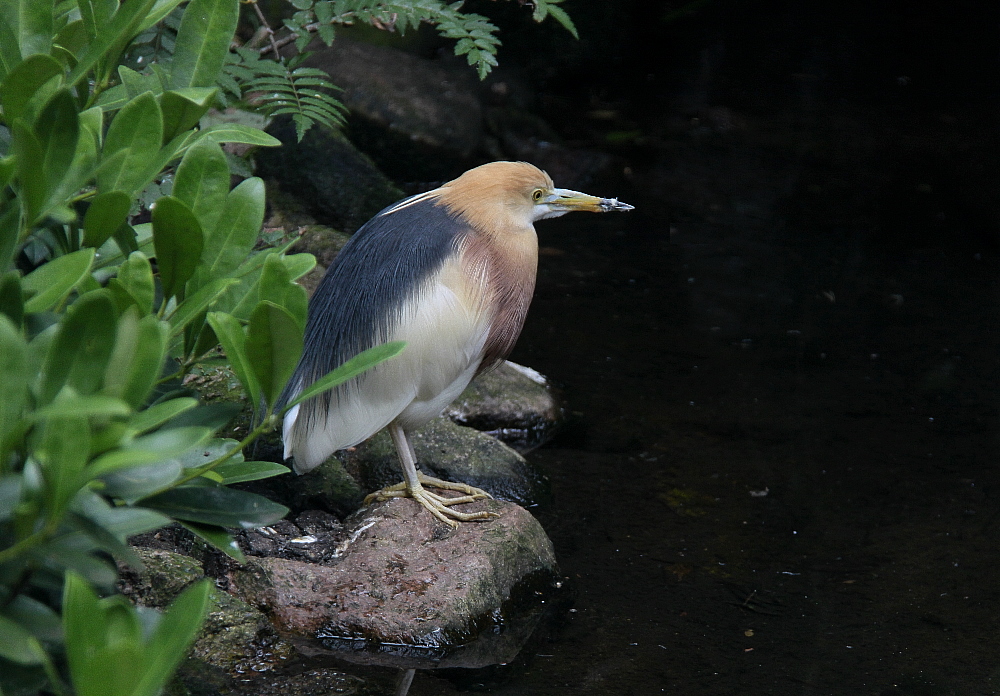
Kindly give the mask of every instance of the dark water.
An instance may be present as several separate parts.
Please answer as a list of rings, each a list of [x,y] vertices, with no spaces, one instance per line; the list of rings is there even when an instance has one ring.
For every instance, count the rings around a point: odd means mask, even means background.
[[[616,156],[610,175],[570,185],[637,205],[628,216],[572,215],[538,224],[543,252],[536,297],[514,358],[562,384],[573,421],[555,441],[528,456],[551,476],[554,504],[536,512],[554,542],[566,583],[566,601],[512,663],[479,671],[417,671],[410,696],[477,692],[508,695],[780,694],[971,695],[1000,693],[1000,471],[997,442],[1000,383],[1000,111],[997,107],[996,3],[957,2],[947,16],[897,3],[718,2],[580,3],[571,7],[585,40],[573,46],[526,31],[507,35],[508,62],[553,78],[538,99],[540,112],[571,144]]]
[[[639,206],[634,218],[572,216],[539,224],[543,253],[536,300],[514,358],[562,382],[574,420],[558,441],[528,456],[551,475],[556,503],[538,514],[553,540],[573,601],[514,664],[475,673],[418,671],[409,693],[416,695],[478,691],[496,694],[991,694],[1000,692],[1000,573],[995,572],[1000,526],[997,401],[1000,366],[996,232],[973,204],[975,181],[945,183],[925,161],[951,147],[983,141],[974,123],[933,120],[915,127],[891,112],[750,119],[736,130],[707,135],[665,124],[648,164],[609,192]],[[941,148],[942,130],[954,143]]]

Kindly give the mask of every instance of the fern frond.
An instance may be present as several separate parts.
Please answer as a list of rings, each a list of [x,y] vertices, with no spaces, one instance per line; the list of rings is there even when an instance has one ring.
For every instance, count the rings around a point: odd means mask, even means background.
[[[254,65],[262,70],[257,76],[242,83],[243,94],[253,93],[252,103],[268,115],[291,115],[296,127],[297,138],[300,142],[308,129],[317,123],[334,129],[345,124],[346,107],[330,93],[340,89],[332,84],[324,71],[315,68],[287,66],[275,61],[259,60],[269,66]]]

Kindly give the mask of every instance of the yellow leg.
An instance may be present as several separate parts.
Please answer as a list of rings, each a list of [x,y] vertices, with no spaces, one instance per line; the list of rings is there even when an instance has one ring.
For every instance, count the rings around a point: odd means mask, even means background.
[[[404,478],[403,482],[387,487],[368,495],[365,499],[365,504],[397,497],[410,497],[416,500],[440,520],[453,527],[457,527],[459,521],[470,521],[499,516],[490,512],[464,513],[454,510],[450,506],[472,502],[479,499],[492,497],[486,491],[464,484],[445,481],[425,475],[416,469],[416,457],[412,446],[405,432],[399,424],[394,422],[388,428],[399,456]],[[449,498],[426,490],[425,486],[461,492],[463,496]]]

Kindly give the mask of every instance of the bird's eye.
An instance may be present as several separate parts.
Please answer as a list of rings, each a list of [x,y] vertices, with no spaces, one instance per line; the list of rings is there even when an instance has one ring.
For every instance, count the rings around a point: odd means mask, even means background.
[[[533,201],[537,203],[541,201],[544,194],[544,191],[541,189],[536,189],[532,194]]]

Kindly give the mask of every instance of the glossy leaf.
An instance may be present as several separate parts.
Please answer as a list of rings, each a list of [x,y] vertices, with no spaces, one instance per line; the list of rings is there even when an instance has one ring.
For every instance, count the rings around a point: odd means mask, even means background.
[[[403,351],[406,343],[397,341],[384,344],[365,351],[354,357],[316,381],[298,394],[288,403],[284,407],[283,412],[304,401],[320,394],[370,369],[376,365],[397,355]]]
[[[69,389],[64,389],[58,393],[52,402],[35,410],[32,414],[33,420],[75,418],[103,418],[122,417],[130,415],[132,411],[126,403],[119,398],[98,394],[94,394],[82,396]]]
[[[129,102],[118,112],[108,129],[104,143],[104,157],[108,163],[103,163],[97,174],[98,189],[102,192],[118,190],[126,192],[130,198],[136,196],[162,167],[156,166],[163,136],[163,117],[155,97],[150,93],[144,93]]]
[[[101,7],[102,3],[79,2],[81,15],[92,38],[85,52],[78,57],[78,62],[67,79],[68,84],[75,85],[85,78],[92,69],[99,65],[105,73],[118,64],[118,57],[126,45],[136,34],[157,0],[131,0],[119,4],[112,16],[96,16],[91,12],[87,12],[93,7]]]
[[[150,28],[157,23],[162,20],[179,5],[185,0],[156,0],[156,4],[150,9],[145,19],[138,28],[137,34]]]
[[[141,434],[159,427],[182,413],[196,407],[198,403],[197,399],[189,397],[179,397],[155,404],[136,413],[129,421],[129,427],[137,433]]]
[[[192,211],[205,234],[209,236],[221,214],[226,201],[230,186],[230,173],[228,164],[220,146],[208,140],[201,140],[186,152],[177,170],[171,195],[182,202]],[[201,251],[200,246],[196,254],[193,249],[191,253],[195,264]]]
[[[30,297],[25,303],[25,311],[30,313],[48,311],[60,303],[79,282],[89,273],[94,257],[94,249],[85,249],[58,257],[36,269],[22,279],[23,292]]]
[[[169,140],[181,133],[194,127],[211,106],[217,90],[208,88],[187,88],[167,91],[160,95],[160,104],[164,119],[164,139]]]
[[[245,556],[234,539],[225,529],[212,525],[206,525],[189,522],[180,521],[179,524],[214,547],[240,563],[246,563]]]
[[[43,662],[45,653],[37,639],[18,623],[0,614],[0,657],[15,663],[27,665],[39,664]]]
[[[117,282],[136,306],[142,316],[148,314],[153,310],[153,304],[155,297],[155,283],[151,265],[146,255],[141,252],[137,251],[131,253],[127,259],[119,267],[116,279],[111,279]]]
[[[119,365],[119,374],[112,378],[105,377],[105,388],[116,395],[133,408],[138,408],[143,405],[163,371],[163,363],[166,358],[167,348],[167,327],[154,316],[146,316],[139,320],[136,346],[133,360],[126,365]]]
[[[17,271],[10,271],[0,276],[0,315],[3,315],[13,323],[15,327],[20,327],[24,317],[24,299],[21,282],[21,277]]]
[[[262,179],[254,177],[243,181],[225,196],[221,215],[206,239],[200,266],[196,274],[195,285],[200,286],[212,279],[231,275],[250,254],[257,239],[262,225],[265,211],[265,192]]]
[[[43,381],[40,397],[42,404],[49,404],[64,385],[69,385],[77,394],[88,395],[100,389],[107,364],[113,348],[116,322],[113,304],[106,289],[85,293],[76,301],[60,325],[46,356]]]
[[[67,90],[61,89],[50,99],[35,121],[35,130],[39,138],[43,154],[42,168],[48,194],[56,191],[59,184],[69,171],[76,152],[79,135],[79,122],[76,105],[73,98]],[[49,200],[46,208],[50,208],[55,204],[62,204],[62,201]]]
[[[207,317],[208,322],[215,332],[225,352],[231,367],[254,405],[260,403],[262,394],[260,386],[246,349],[246,336],[241,322],[227,313],[217,312],[210,312]]]
[[[89,476],[98,477],[120,469],[173,459],[207,442],[213,433],[210,429],[196,426],[162,430],[140,437],[118,449],[102,455],[92,462],[88,468]]]
[[[182,303],[169,318],[172,333],[176,335],[184,329],[191,321],[200,316],[219,298],[231,287],[238,283],[237,279],[231,278],[221,278],[210,283],[193,294]]]
[[[183,297],[185,283],[190,279],[197,267],[204,241],[203,231],[195,215],[187,204],[172,196],[164,196],[157,201],[152,213],[153,238],[164,297],[178,296]]]
[[[303,331],[297,320],[285,309],[271,302],[261,301],[251,314],[247,334],[246,349],[247,357],[255,377],[261,388],[261,396],[270,405],[274,404],[297,365],[303,346]]]
[[[43,167],[44,151],[40,140],[30,126],[22,119],[17,119],[11,127],[13,138],[12,150],[16,161],[19,184],[18,198],[21,204],[24,215],[29,225],[33,225],[39,218],[48,196],[47,184]]]
[[[190,87],[210,87],[215,84],[217,75],[222,71],[236,27],[239,14],[239,6],[237,0],[192,0],[186,8],[178,32],[171,69],[171,87],[175,89]]]
[[[261,130],[239,124],[220,124],[210,126],[199,132],[199,137],[213,140],[218,143],[235,143],[271,147],[276,147],[282,145],[279,140]]]
[[[30,55],[11,70],[0,85],[0,104],[3,108],[5,123],[12,124],[17,118],[26,117],[29,104],[43,86],[63,73],[62,65],[45,51],[39,54]]]
[[[222,464],[216,467],[213,471],[222,477],[222,483],[226,485],[263,479],[290,472],[288,467],[273,462],[261,461],[245,461]]]
[[[154,463],[118,469],[101,477],[105,484],[104,492],[108,495],[121,499],[131,504],[168,486],[180,477],[183,469],[178,461],[172,459],[159,461]]]
[[[132,696],[158,696],[187,652],[197,635],[206,613],[210,594],[212,590],[212,581],[204,579],[185,589],[166,610],[149,640],[144,653],[147,660],[145,671]]]
[[[167,347],[167,327],[152,315],[137,319],[133,310],[124,314],[118,323],[113,354],[104,377],[104,393],[120,399],[134,409],[140,408],[146,401],[162,371]]]
[[[304,330],[306,319],[308,300],[308,296],[305,290],[299,285],[292,282],[291,276],[281,256],[277,255],[271,255],[266,259],[259,283],[259,301],[268,301],[285,308],[295,320],[301,329]]]
[[[184,485],[143,500],[143,505],[180,520],[232,528],[253,528],[271,524],[283,518],[289,512],[287,508],[256,494],[207,483],[209,485]]]
[[[122,191],[107,191],[98,194],[92,199],[84,218],[84,245],[97,248],[104,244],[119,227],[125,223],[131,206],[131,198]]]
[[[3,386],[3,398],[0,398],[0,461],[6,456],[5,439],[12,433],[21,417],[27,401],[29,378],[27,351],[27,346],[16,326],[5,316],[0,315],[0,382]]]

